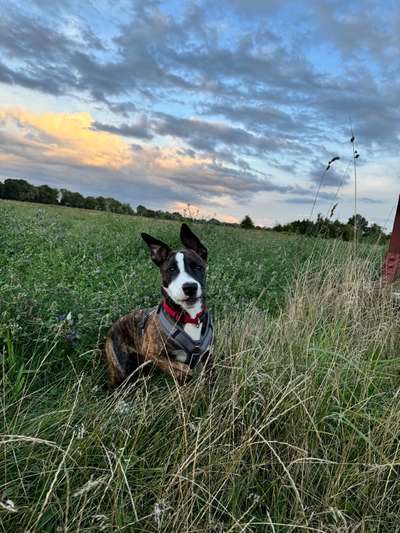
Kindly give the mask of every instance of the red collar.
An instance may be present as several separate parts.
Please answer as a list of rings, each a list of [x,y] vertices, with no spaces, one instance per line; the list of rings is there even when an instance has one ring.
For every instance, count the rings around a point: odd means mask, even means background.
[[[185,324],[193,324],[199,327],[201,318],[206,311],[206,307],[203,306],[201,311],[193,318],[184,310],[179,311],[175,310],[170,306],[168,304],[164,299],[162,305],[167,314],[177,322]]]

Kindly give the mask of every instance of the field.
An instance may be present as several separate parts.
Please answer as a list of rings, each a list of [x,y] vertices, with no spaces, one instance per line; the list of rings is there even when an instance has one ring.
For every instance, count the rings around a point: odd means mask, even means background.
[[[384,248],[370,245],[357,248],[346,243],[200,224],[191,226],[209,248],[209,305],[216,319],[216,379],[212,383],[200,378],[180,388],[169,378],[155,374],[112,395],[104,390],[105,377],[100,347],[108,328],[117,317],[136,307],[154,306],[160,298],[157,268],[152,265],[139,233],[143,230],[178,247],[179,223],[72,209],[1,201],[0,208],[0,340],[1,360],[0,431],[0,531],[118,531],[175,532],[398,531],[400,506],[400,392],[399,317],[387,293],[373,290]]]

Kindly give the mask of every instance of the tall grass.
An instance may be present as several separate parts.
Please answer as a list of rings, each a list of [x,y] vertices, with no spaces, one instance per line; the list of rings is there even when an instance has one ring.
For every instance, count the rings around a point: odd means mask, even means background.
[[[19,360],[10,338],[3,359],[0,408],[3,428],[0,442],[1,526],[3,531],[165,531],[177,532],[396,531],[399,523],[400,501],[400,395],[399,318],[388,293],[374,289],[370,261],[332,255],[316,268],[312,262],[297,277],[281,311],[274,317],[254,304],[216,320],[215,370],[210,380],[201,376],[182,388],[164,376],[151,376],[109,395],[101,388],[104,378],[99,352],[95,348],[91,354],[92,366],[83,371],[68,357],[53,382],[49,374],[52,346],[39,362],[35,357]]]

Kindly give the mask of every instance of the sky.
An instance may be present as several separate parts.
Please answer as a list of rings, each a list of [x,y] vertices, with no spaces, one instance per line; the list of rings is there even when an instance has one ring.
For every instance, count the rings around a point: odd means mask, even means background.
[[[197,216],[235,222],[248,213],[258,225],[268,226],[320,213],[326,215],[337,202],[335,216],[345,221],[354,210],[354,177],[351,138],[353,130],[357,152],[358,212],[390,230],[400,186],[398,158],[400,137],[400,3],[396,0],[367,0],[350,2],[341,0],[190,0],[186,1],[120,0],[28,0],[20,1],[0,0],[0,178],[24,178],[33,183],[62,187],[89,195],[111,196],[132,205],[174,211],[189,210]],[[341,157],[323,174],[328,162],[335,155]]]

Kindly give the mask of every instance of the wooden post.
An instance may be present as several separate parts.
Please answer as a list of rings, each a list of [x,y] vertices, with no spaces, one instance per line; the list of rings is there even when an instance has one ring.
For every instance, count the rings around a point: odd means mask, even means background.
[[[383,265],[382,275],[382,279],[383,283],[388,284],[394,282],[400,269],[400,195],[394,221],[393,228],[388,251],[386,254]]]

